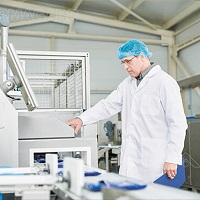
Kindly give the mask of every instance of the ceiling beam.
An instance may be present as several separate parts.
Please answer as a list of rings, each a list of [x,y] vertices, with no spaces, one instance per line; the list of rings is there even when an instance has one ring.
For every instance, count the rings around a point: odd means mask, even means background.
[[[195,2],[190,6],[184,10],[174,17],[172,18],[164,24],[163,23],[163,28],[166,29],[168,29],[184,19],[188,16],[195,12],[196,11],[200,9],[200,1],[197,1]]]
[[[185,26],[181,29],[179,30],[174,32],[174,36],[176,36],[181,33],[190,28],[191,27],[192,27],[198,23],[200,22],[200,18],[192,22],[186,26]]]
[[[30,25],[35,24],[43,23],[51,21],[51,17],[41,17],[43,18],[31,19],[33,20],[18,21],[10,23],[10,27],[9,25],[10,28],[15,27]]]
[[[101,17],[92,15],[75,12],[68,10],[61,9],[44,6],[27,3],[19,2],[20,1],[6,0],[1,0],[0,3],[1,6],[5,6],[8,7],[21,9],[39,13],[43,13],[57,16],[57,19],[61,21],[62,24],[62,20],[66,18],[71,19],[82,21],[90,23],[98,24],[100,25],[112,27],[134,31],[150,34],[154,35],[165,36],[172,36],[173,32],[171,31],[160,29],[153,29],[146,26],[144,26],[132,23],[124,22],[118,20]]]
[[[133,10],[137,8],[143,1],[144,3],[144,0],[135,0],[137,1],[133,1],[128,7],[128,9]],[[123,20],[130,14],[126,11],[124,10],[118,15],[118,19],[122,21]]]
[[[71,19],[71,21],[69,25],[68,33],[75,33],[74,26],[74,19]]]
[[[187,78],[191,77],[191,75],[180,60],[177,56],[172,56],[172,60],[173,58],[174,60],[177,64],[178,67],[180,68]],[[200,89],[198,88],[194,88],[195,92],[200,96]],[[179,81],[178,82],[179,84]]]
[[[110,0],[110,1],[119,7],[126,11],[130,14],[137,18],[138,19],[151,28],[156,30],[157,28],[146,20],[132,11],[122,4],[115,0]]]
[[[197,85],[200,85],[200,75],[196,75],[191,77],[178,81],[179,86],[183,89],[189,88]]]
[[[179,51],[199,41],[200,41],[200,34],[199,34],[195,36],[194,36],[191,38],[187,40],[186,40],[183,42],[179,44],[177,44],[175,45],[176,51]]]
[[[13,27],[26,26],[34,24],[36,24],[50,22],[54,22],[58,23],[71,25],[72,21],[71,19],[65,18],[64,18],[61,20],[58,19],[57,16],[50,16],[48,17],[43,17],[35,19],[27,20],[23,21],[19,21],[10,23],[10,26],[8,27],[12,28]]]
[[[74,26],[74,18],[71,18],[69,26],[68,33],[75,33]],[[81,4],[83,0],[76,0],[72,8],[73,11],[77,11]]]
[[[124,37],[108,36],[91,35],[87,35],[71,33],[63,33],[53,32],[37,31],[19,30],[15,30],[9,29],[9,35],[22,35],[27,36],[44,37],[49,38],[53,37],[58,38],[75,39],[86,40],[105,41],[116,42],[125,42],[133,38]],[[170,45],[168,41],[164,39],[159,40],[151,39],[139,39],[142,41],[147,44],[160,45],[166,46]]]
[[[79,7],[83,0],[76,0],[72,8],[72,10],[77,11]]]

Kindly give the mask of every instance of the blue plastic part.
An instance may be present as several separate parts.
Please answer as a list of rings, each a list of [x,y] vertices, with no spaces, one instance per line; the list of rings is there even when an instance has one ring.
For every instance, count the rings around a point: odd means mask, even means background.
[[[84,176],[97,176],[101,174],[100,172],[94,171],[86,171],[85,173],[84,171]],[[58,172],[58,175],[62,176],[63,175],[63,171],[62,170]]]
[[[84,188],[89,190],[92,191],[96,191],[97,192],[102,190],[102,185],[99,183],[85,183],[84,186]]]
[[[39,163],[45,163],[45,159],[44,158],[40,158],[35,160]]]
[[[94,171],[88,171],[87,173],[87,170],[84,174],[84,176],[97,176],[101,174],[100,172]]]
[[[97,183],[86,183],[85,182],[84,187],[87,189],[91,191],[101,191],[103,187],[104,188],[112,188],[124,190],[135,190],[142,189],[146,188],[147,185],[146,184],[142,185],[138,184],[128,181],[114,182],[104,181],[100,181]]]
[[[63,163],[59,163],[58,166],[58,168],[63,168]]]
[[[63,171],[59,171],[57,174],[60,176],[63,176]]]
[[[188,120],[193,120],[197,118],[194,116],[189,116],[185,118]]]

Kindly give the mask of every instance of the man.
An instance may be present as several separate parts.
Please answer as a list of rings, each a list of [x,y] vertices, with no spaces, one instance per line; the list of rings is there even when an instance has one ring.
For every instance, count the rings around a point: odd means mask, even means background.
[[[94,106],[83,113],[77,118],[67,121],[68,125],[74,125],[76,134],[82,125],[90,124],[108,118],[121,111],[122,115],[122,142],[120,166],[119,174],[129,177],[148,182],[152,182],[164,173],[167,173],[168,177],[172,179],[176,176],[177,170],[177,164],[182,165],[182,153],[187,125],[183,109],[179,86],[173,78],[162,70],[160,66],[150,62],[151,53],[145,44],[137,40],[129,40],[118,49],[118,57],[126,70],[130,75],[123,81],[119,85],[107,98],[100,101]]]

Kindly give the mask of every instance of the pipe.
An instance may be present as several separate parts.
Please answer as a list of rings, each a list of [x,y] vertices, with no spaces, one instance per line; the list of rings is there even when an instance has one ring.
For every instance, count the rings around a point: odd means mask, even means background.
[[[9,20],[7,16],[2,14],[0,14],[0,18],[1,34],[1,41],[0,58],[0,84],[2,84],[5,80],[6,82],[6,47],[8,43],[8,32]]]

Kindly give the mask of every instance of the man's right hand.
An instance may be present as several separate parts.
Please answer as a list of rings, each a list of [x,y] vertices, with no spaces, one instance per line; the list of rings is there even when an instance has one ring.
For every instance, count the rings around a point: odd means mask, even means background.
[[[77,134],[80,129],[81,128],[83,123],[81,119],[79,118],[75,118],[70,120],[66,123],[70,126],[73,126],[74,128],[74,133]]]

